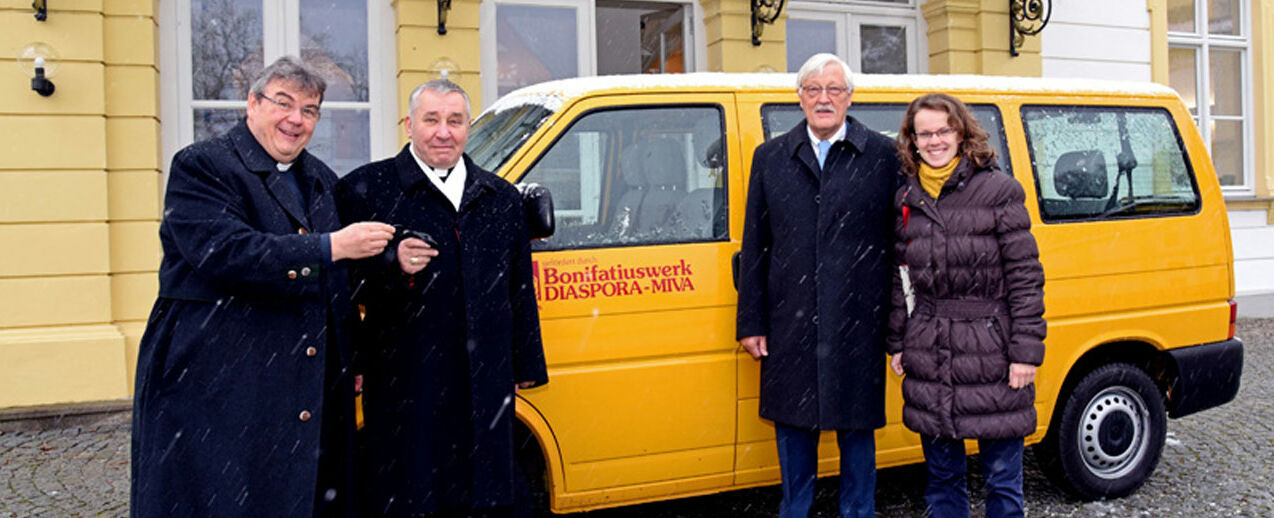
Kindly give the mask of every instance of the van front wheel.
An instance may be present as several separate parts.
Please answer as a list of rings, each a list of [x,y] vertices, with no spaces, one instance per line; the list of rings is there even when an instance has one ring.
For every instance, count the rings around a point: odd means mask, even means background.
[[[1153,381],[1141,370],[1129,364],[1117,363],[1100,367],[1086,375],[1066,397],[1054,419],[1038,457],[1049,477],[1086,499],[1119,498],[1132,493],[1141,486],[1157,466],[1166,436],[1166,414],[1163,400]]]

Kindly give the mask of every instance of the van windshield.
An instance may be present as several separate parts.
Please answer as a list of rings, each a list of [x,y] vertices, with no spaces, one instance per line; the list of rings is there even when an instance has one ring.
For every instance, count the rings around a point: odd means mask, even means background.
[[[495,173],[536,130],[553,111],[540,104],[526,103],[495,111],[489,111],[481,115],[473,122],[465,151],[479,167]]]

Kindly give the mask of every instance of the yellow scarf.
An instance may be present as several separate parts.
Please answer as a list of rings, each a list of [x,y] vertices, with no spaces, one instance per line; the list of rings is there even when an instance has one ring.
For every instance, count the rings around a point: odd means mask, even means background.
[[[918,177],[923,189],[934,198],[938,198],[942,188],[951,175],[953,171],[960,161],[960,157],[955,157],[944,167],[937,169],[932,168],[926,163],[922,161],[919,168]]]

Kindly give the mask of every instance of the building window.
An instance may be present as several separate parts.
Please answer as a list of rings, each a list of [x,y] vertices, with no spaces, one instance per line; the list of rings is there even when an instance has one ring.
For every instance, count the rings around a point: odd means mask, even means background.
[[[899,0],[857,4],[794,2],[789,5],[786,26],[787,70],[795,73],[809,57],[817,53],[826,52],[835,54],[846,60],[855,72],[896,74],[921,73],[927,68],[921,59],[923,37],[918,29],[922,22],[920,10],[909,0]]]
[[[482,99],[486,105],[517,88],[549,80],[598,75],[652,73],[676,73],[693,71],[696,50],[694,36],[696,2],[641,2],[617,0],[496,0],[481,3]]]
[[[193,142],[221,135],[242,120],[251,83],[266,65],[283,55],[298,55],[317,69],[327,82],[322,117],[307,148],[341,175],[373,158],[393,153],[396,135],[379,128],[393,128],[392,85],[384,76],[386,67],[392,70],[392,52],[385,52],[379,36],[389,15],[379,3],[356,0],[183,0],[165,4],[161,14],[161,61],[173,75],[165,78],[162,94],[165,112],[177,114],[164,119],[165,157]],[[380,106],[388,98],[390,106],[388,112]]]
[[[1249,0],[1168,0],[1170,85],[1180,93],[1209,148],[1220,183],[1227,192],[1252,193],[1254,188],[1251,94]]]

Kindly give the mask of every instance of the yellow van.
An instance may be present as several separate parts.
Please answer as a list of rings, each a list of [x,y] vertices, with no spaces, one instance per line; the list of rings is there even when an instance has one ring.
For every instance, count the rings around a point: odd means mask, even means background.
[[[751,155],[757,145],[794,127],[801,119],[793,74],[689,74],[584,78],[539,84],[504,96],[475,120],[467,149],[476,162],[513,182],[548,186],[555,202],[556,234],[534,244],[534,272],[551,384],[518,393],[519,460],[536,474],[554,512],[570,512],[779,483],[772,425],[758,417],[759,366],[734,340],[736,295],[731,259],[739,249]],[[1212,164],[1188,110],[1172,89],[1152,84],[961,76],[858,76],[850,114],[875,130],[895,135],[907,102],[930,90],[952,93],[970,104],[999,153],[1002,167],[1024,186],[1046,276],[1047,356],[1037,378],[1039,428],[1027,440],[1055,480],[1086,498],[1119,497],[1138,489],[1156,467],[1165,441],[1166,420],[1227,403],[1237,392],[1244,348],[1234,335],[1233,262],[1225,207]],[[879,467],[922,462],[919,438],[901,425],[900,377],[887,374],[887,426],[876,433]],[[820,474],[836,472],[834,439],[826,434],[820,449]]]

